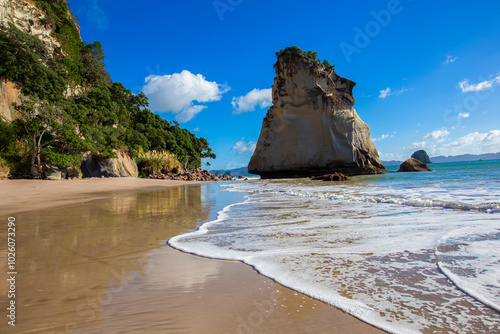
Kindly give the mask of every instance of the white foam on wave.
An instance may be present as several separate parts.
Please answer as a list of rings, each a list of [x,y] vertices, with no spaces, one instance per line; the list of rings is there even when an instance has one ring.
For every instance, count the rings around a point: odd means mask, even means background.
[[[229,191],[245,191],[250,193],[245,202],[229,206],[220,212],[216,221],[205,224],[197,231],[170,239],[169,244],[181,250],[206,257],[243,261],[284,285],[342,309],[363,320],[389,332],[408,333],[437,329],[460,332],[466,327],[478,332],[492,332],[500,323],[500,315],[457,289],[436,267],[436,245],[446,245],[455,231],[465,228],[491,232],[497,224],[498,214],[486,214],[480,211],[454,210],[443,210],[439,207],[410,205],[398,202],[365,201],[360,189],[327,186],[313,187],[307,182],[244,183],[229,187]],[[474,288],[478,295],[483,295],[480,284]],[[475,263],[480,267],[486,266],[487,261]]]
[[[470,227],[462,229],[456,230],[450,233],[439,240],[436,250],[436,254],[438,258],[438,265],[442,272],[459,288],[476,299],[500,312],[500,229],[496,230],[476,228],[472,229]]]
[[[461,194],[450,195],[446,189],[441,190],[434,188],[419,188],[418,191],[412,191],[408,189],[391,189],[376,187],[368,187],[364,186],[363,188],[348,186],[324,187],[317,187],[317,183],[313,185],[307,184],[289,189],[283,189],[275,184],[268,184],[258,190],[254,189],[250,191],[255,192],[264,192],[284,195],[346,201],[379,203],[403,205],[417,207],[423,207],[470,211],[476,211],[488,213],[500,213],[500,203],[492,201],[500,197],[500,191],[493,195],[496,197],[492,197],[491,191],[487,198],[482,191],[480,196],[478,192],[468,192],[467,196]],[[240,187],[235,187],[233,191],[243,191],[253,189],[247,184]],[[478,197],[491,202],[478,202]]]

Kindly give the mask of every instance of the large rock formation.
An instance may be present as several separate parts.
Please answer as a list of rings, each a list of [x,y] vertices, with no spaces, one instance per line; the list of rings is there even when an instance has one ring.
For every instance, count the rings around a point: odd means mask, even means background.
[[[275,64],[276,74],[273,87],[273,104],[264,119],[257,145],[248,167],[248,171],[253,174],[258,174],[263,178],[297,177],[317,175],[339,172],[349,175],[382,173],[386,171],[378,156],[378,153],[371,139],[368,125],[361,120],[353,108],[354,100],[352,92],[355,82],[337,75],[333,68],[325,66],[318,61],[307,57],[281,51]]]
[[[11,23],[20,30],[28,33],[37,37],[44,42],[50,52],[59,51],[61,48],[60,42],[52,35],[53,28],[47,19],[45,14],[33,1],[23,0],[0,0],[0,24],[6,25]]]
[[[138,170],[137,165],[127,152],[119,150],[114,150],[114,151],[118,158],[115,158],[100,160],[90,152],[85,153],[81,165],[81,170],[83,174],[83,177],[138,177]]]
[[[398,172],[415,172],[432,171],[432,169],[430,168],[424,163],[420,161],[413,158],[410,158],[401,164],[399,169]]]

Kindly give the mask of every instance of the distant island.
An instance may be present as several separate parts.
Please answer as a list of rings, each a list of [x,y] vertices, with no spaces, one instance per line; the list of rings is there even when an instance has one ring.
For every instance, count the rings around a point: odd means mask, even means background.
[[[466,154],[454,156],[441,156],[431,157],[430,159],[432,163],[438,163],[461,162],[473,161],[486,160],[495,160],[500,159],[500,152],[496,153],[491,153],[475,155],[471,154]],[[386,166],[397,166],[401,165],[404,161],[393,160],[388,161],[381,161]]]
[[[221,170],[210,170],[210,173],[214,175],[226,175],[235,177],[242,176],[258,176],[250,173],[248,172],[248,168],[249,167],[245,166],[240,168]]]

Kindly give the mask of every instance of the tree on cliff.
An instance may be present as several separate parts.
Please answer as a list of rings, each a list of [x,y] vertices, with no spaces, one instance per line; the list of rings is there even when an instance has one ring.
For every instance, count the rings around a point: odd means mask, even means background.
[[[0,25],[0,77],[16,83],[27,100],[16,108],[22,117],[15,121],[21,131],[16,132],[15,140],[9,135],[1,136],[0,141],[18,140],[25,143],[23,152],[22,145],[2,145],[0,157],[8,161],[10,165],[17,165],[20,175],[26,171],[25,161],[29,171],[34,176],[43,163],[55,165],[59,167],[79,166],[82,157],[80,153],[90,151],[97,153],[103,158],[114,157],[113,149],[128,148],[133,156],[142,149],[173,153],[180,160],[189,159],[188,168],[193,169],[201,166],[201,158],[216,158],[206,139],[197,137],[174,121],[172,124],[149,110],[147,97],[142,93],[134,94],[120,83],[111,80],[104,63],[105,56],[100,42],[87,43],[81,40],[78,28],[65,0],[35,0],[36,5],[44,12],[44,26],[53,28],[52,35],[60,42],[61,48],[50,49],[38,38],[18,29],[12,24],[6,26]],[[12,129],[11,125],[1,127]]]
[[[47,102],[38,100],[26,99],[20,104],[15,104],[16,111],[20,114],[19,122],[21,123],[29,140],[25,138],[25,143],[24,158],[27,162],[29,156],[29,167],[32,178],[40,175],[42,163],[42,152],[47,149],[53,147],[57,147],[61,153],[68,153],[80,144],[82,140],[75,131],[75,125],[73,120],[65,113]]]

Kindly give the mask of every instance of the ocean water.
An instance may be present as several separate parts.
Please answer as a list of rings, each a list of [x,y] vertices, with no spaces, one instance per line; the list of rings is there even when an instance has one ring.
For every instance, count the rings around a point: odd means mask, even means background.
[[[204,224],[198,230],[170,239],[168,244],[183,251],[207,257],[243,261],[279,283],[339,308],[379,328],[395,333],[500,333],[500,160],[458,163],[432,164],[434,172],[420,173],[389,173],[384,175],[358,176],[346,182],[334,183],[304,179],[258,180],[225,185],[226,192],[246,193],[245,201],[224,207],[216,219]]]

